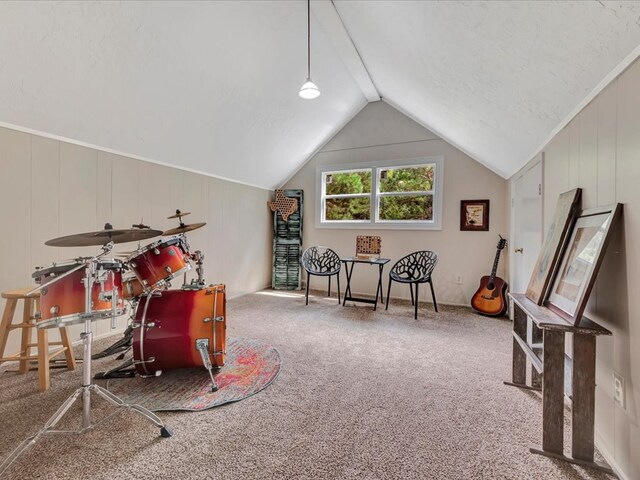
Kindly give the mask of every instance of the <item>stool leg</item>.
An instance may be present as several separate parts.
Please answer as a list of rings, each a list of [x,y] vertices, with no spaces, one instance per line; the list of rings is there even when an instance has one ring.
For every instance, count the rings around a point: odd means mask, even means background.
[[[59,328],[61,340],[63,345],[66,349],[65,354],[67,365],[68,370],[74,370],[76,367],[76,362],[75,357],[73,351],[72,344],[68,330],[66,327]]]
[[[21,350],[24,356],[29,356],[31,348],[29,345],[32,339],[32,327],[22,327],[21,344]],[[33,309],[32,306],[32,299],[28,298],[24,298],[23,315],[22,320],[23,324],[32,324]],[[30,362],[27,358],[23,360],[20,360],[18,373],[23,374],[29,372]]]
[[[5,308],[3,312],[2,320],[0,324],[0,358],[5,357],[5,351],[9,333],[9,326],[11,325],[17,304],[17,299],[10,298],[6,300]]]
[[[49,369],[50,365],[48,347],[48,329],[38,329],[37,333],[38,341],[38,390],[42,392],[50,388],[50,380]]]

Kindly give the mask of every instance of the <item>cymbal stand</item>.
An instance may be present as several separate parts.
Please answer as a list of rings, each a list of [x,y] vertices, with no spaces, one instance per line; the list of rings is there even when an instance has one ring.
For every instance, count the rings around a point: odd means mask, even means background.
[[[39,432],[23,441],[0,465],[0,475],[29,447],[35,444],[40,437],[46,434],[81,434],[93,429],[123,409],[128,409],[143,416],[153,424],[160,429],[160,436],[166,438],[172,436],[172,432],[162,421],[159,417],[147,409],[139,405],[126,403],[121,399],[106,389],[91,382],[91,356],[92,338],[91,323],[93,319],[92,314],[92,296],[93,286],[96,280],[96,260],[110,252],[113,247],[113,241],[108,244],[102,247],[103,253],[86,260],[85,295],[85,330],[81,335],[83,343],[83,375],[82,386],[75,391],[59,408]],[[58,430],[54,429],[78,398],[82,398],[82,428],[78,430]],[[91,418],[91,392],[96,394],[114,406],[118,409],[94,424]],[[115,313],[117,295],[113,295],[112,299]]]

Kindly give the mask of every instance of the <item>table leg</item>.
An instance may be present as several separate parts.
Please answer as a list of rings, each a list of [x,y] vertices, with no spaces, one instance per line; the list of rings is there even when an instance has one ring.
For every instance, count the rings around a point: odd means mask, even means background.
[[[542,451],[563,455],[564,404],[564,332],[558,332],[551,330],[545,330],[543,334],[543,341],[544,373],[542,381],[543,385],[543,428]]]
[[[383,265],[379,265],[379,277],[376,289],[376,294],[374,306],[374,310],[375,312],[377,308],[378,298],[380,295],[380,301],[384,303],[382,288],[382,277]]]
[[[350,285],[353,267],[354,263],[353,262],[349,265],[345,264],[345,272],[347,280],[347,284],[346,286],[343,304],[345,307],[347,298],[351,297],[351,292]]]
[[[514,337],[513,342],[512,367],[512,382],[517,385],[526,385],[526,356],[516,339]],[[526,341],[527,316],[525,312],[521,310],[519,306],[514,305],[514,318],[513,331],[522,339]]]
[[[595,336],[574,333],[573,340],[572,403],[572,456],[577,459],[593,462],[594,450],[594,420],[595,398],[595,364],[596,340]]]

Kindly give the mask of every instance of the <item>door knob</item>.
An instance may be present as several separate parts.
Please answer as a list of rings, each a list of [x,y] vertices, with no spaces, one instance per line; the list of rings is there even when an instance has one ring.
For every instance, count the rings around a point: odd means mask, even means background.
[[[513,251],[516,253],[523,253],[523,248],[517,248]]]

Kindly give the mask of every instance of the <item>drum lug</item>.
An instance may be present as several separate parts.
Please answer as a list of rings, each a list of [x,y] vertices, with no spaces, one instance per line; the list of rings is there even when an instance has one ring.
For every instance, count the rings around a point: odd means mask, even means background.
[[[160,250],[158,248],[154,248],[153,253],[154,251],[154,254],[158,255],[160,254]]]
[[[145,323],[145,327],[148,328],[152,328],[156,326],[155,322],[148,322],[150,323]],[[135,329],[135,328],[139,328],[141,327],[141,323],[132,323],[131,327]]]
[[[54,316],[58,316],[57,315],[59,312],[59,306],[57,305],[50,307],[50,311],[49,313]]]
[[[204,324],[205,323],[209,323],[213,321],[216,322],[224,322],[224,317],[219,316],[217,317],[212,318],[208,317],[203,319]]]
[[[165,269],[167,273],[171,274],[173,273],[171,267],[167,266],[166,265]]]

